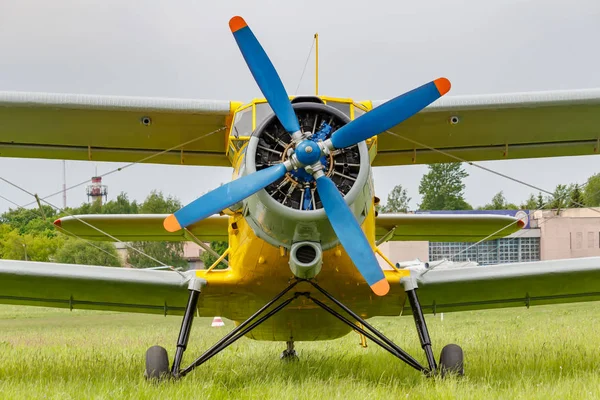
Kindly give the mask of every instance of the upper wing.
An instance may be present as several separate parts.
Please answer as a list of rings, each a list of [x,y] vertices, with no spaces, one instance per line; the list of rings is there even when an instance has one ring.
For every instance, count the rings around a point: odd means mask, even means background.
[[[14,92],[0,92],[0,156],[105,161],[119,161],[136,162],[164,150],[173,149],[146,161],[155,163],[224,166],[231,166],[225,154],[226,138],[225,129],[204,137],[202,136],[224,127],[237,103],[226,101],[169,99]]]
[[[570,259],[488,266],[466,267],[427,270],[421,267],[410,272],[418,283],[418,294],[421,305],[426,312],[444,312],[535,305],[600,300],[600,257]],[[405,307],[404,312],[410,313],[410,307]]]
[[[600,125],[600,89],[556,91],[511,94],[443,97],[416,115],[390,130],[408,140],[386,133],[378,135],[378,152],[373,165],[378,166],[453,162],[458,160],[425,147],[429,146],[468,161],[582,155],[596,154],[600,152],[600,135],[597,130]],[[375,107],[384,101],[373,101]]]
[[[55,226],[62,231],[68,234],[91,240],[113,241],[112,236],[122,241],[186,241],[198,239],[204,242],[228,240],[228,216],[213,216],[197,222],[186,229],[175,232],[169,232],[164,229],[163,222],[168,214],[94,214],[60,218],[54,222]],[[191,238],[188,233],[189,232],[196,238]]]
[[[524,225],[523,221],[507,215],[467,214],[379,214],[376,219],[376,238],[380,239],[391,234],[386,240],[397,241],[425,240],[432,241],[477,241],[485,238],[492,239],[502,238],[521,229]]]

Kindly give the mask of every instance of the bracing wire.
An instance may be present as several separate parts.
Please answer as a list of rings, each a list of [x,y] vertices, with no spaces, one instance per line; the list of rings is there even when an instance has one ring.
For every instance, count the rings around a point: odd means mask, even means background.
[[[77,238],[81,240],[112,257],[120,260],[118,256],[116,256],[96,245],[90,241],[62,227],[55,226],[60,231],[66,232],[67,234]],[[15,202],[1,195],[0,194],[0,198],[14,205],[19,209],[26,209]],[[35,211],[41,214],[42,213],[38,210]]]
[[[427,149],[434,151],[458,161],[497,175],[547,194],[551,196],[549,200],[545,203],[537,211],[542,209],[553,200],[555,199],[559,200],[568,195],[566,192],[563,196],[557,197],[554,193],[518,179],[488,168],[474,162],[469,161],[439,149],[427,145],[388,130],[387,133]],[[468,250],[508,228],[519,221],[513,221],[500,229],[490,234],[484,238],[460,251],[449,258],[451,260]],[[588,207],[578,202],[573,202],[573,203],[582,207]],[[600,213],[600,210],[593,207],[588,208],[594,211]],[[577,184],[578,188],[582,186]]]
[[[225,129],[227,127],[222,127],[213,131],[167,149],[145,157],[139,160],[126,164],[123,166],[114,169],[100,175],[98,177],[104,177],[123,170],[136,164],[142,163],[161,155],[174,150],[192,143],[212,135]],[[63,190],[58,191],[40,198],[40,200],[44,200],[52,197],[62,193],[89,183],[89,181],[87,180],[71,186]],[[25,208],[37,203],[34,201],[24,205]]]
[[[176,272],[180,275],[185,278],[185,275],[178,271],[174,268],[138,249],[125,242],[122,241],[99,228],[83,220],[77,216],[72,214],[66,210],[53,204],[48,201],[44,199],[39,200],[43,202],[57,210],[66,214],[104,235],[116,242],[122,243],[126,247],[146,257],[155,262]],[[0,180],[4,181],[4,182],[33,197],[36,195],[18,185],[0,176]]]
[[[464,252],[473,247],[488,239],[496,233],[491,235],[470,246],[451,256],[450,260]],[[514,236],[507,238],[508,241],[512,240],[517,239],[523,236],[526,231],[522,230]],[[545,219],[541,222],[538,223],[538,227],[553,219],[558,217],[559,215],[557,212],[557,214]],[[534,212],[543,210],[547,205],[551,203],[553,199],[550,199],[540,207],[532,211]],[[484,256],[490,253],[490,250],[482,254]],[[599,193],[600,193],[600,189],[593,194],[594,196]],[[560,197],[561,198],[568,196],[568,193],[567,193]],[[576,187],[580,188],[584,185],[580,184]],[[587,207],[585,208],[589,209],[592,207]]]
[[[398,134],[389,130],[385,132],[412,143],[439,153],[446,156],[458,161],[463,162],[469,165],[483,170],[510,180],[515,182],[526,186],[549,195],[553,198],[555,197],[554,193],[523,181],[483,166],[479,164],[467,160],[451,154],[442,150],[435,148]],[[582,207],[586,207],[586,206],[578,202],[573,203]],[[600,213],[600,211],[594,208],[590,208],[594,211]]]
[[[300,78],[298,84],[294,93],[294,95],[297,95],[299,89],[301,84],[311,55],[315,44],[316,39],[313,39],[312,43],[305,62]]]
[[[184,275],[172,267],[136,248],[122,241],[74,215],[70,213],[66,210],[52,204],[47,199],[64,192],[81,186],[89,182],[87,180],[38,199],[43,202],[58,210],[74,218],[84,224],[115,241],[121,243],[125,246],[157,263],[178,273],[184,278]],[[227,128],[224,126],[210,132],[162,151],[150,155],[129,163],[100,175],[102,177],[121,171],[136,164],[144,162],[171,151],[187,145],[212,135]],[[36,195],[14,183],[4,178],[0,177],[1,180],[31,196],[36,197]],[[24,208],[37,203],[37,200],[22,206],[0,195],[0,198],[20,208]],[[73,235],[85,241],[95,247],[103,251],[105,251],[85,239],[73,234]]]

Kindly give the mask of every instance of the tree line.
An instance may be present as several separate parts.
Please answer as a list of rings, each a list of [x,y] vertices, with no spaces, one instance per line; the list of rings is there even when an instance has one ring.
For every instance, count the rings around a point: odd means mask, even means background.
[[[465,185],[463,180],[469,176],[460,163],[446,163],[428,165],[428,171],[421,179],[418,190],[423,199],[417,207],[421,210],[470,210],[475,209],[464,198]],[[588,178],[587,182],[583,185],[571,184],[560,184],[556,186],[552,196],[531,193],[527,199],[518,205],[507,201],[502,191],[495,194],[489,203],[477,207],[478,210],[497,210],[510,209],[515,210],[522,209],[527,210],[596,207],[600,206],[600,172]],[[386,213],[397,212],[408,212],[411,198],[400,183],[389,193],[385,205],[378,206],[378,211]]]
[[[144,253],[168,265],[176,267],[186,267],[187,262],[183,257],[183,242],[130,242],[124,261],[119,257],[112,242],[91,242],[64,234],[55,229],[53,223],[55,219],[69,215],[102,214],[172,213],[182,207],[181,201],[153,190],[143,202],[130,201],[126,193],[120,193],[115,199],[103,204],[96,202],[83,204],[79,207],[66,209],[62,213],[47,205],[29,209],[20,208],[12,209],[0,215],[0,258],[7,259],[91,265],[126,266],[138,268],[157,267],[157,263]],[[460,163],[428,165],[428,171],[421,179],[419,190],[422,200],[418,208],[424,210],[470,210],[474,208],[464,199],[464,179],[469,176]],[[519,205],[508,202],[501,191],[495,194],[489,203],[476,208],[483,210],[508,209],[553,209],[600,206],[600,173],[591,176],[584,185],[560,184],[555,188],[553,196],[532,193],[526,200]],[[378,212],[408,212],[410,199],[406,190],[400,183],[389,193],[385,205],[378,206]],[[228,247],[227,242],[212,242],[211,247],[221,255]],[[217,258],[205,251],[202,256],[204,264],[209,267]],[[216,268],[225,268],[224,263]]]
[[[97,214],[172,213],[182,207],[180,201],[170,196],[165,197],[161,192],[152,191],[141,204],[130,200],[126,193],[119,194],[116,199],[103,204],[99,202],[85,203],[79,207],[66,209],[60,212],[47,205],[29,209],[22,208],[12,209],[0,215],[0,258],[5,259],[107,266],[126,266],[138,268],[157,267],[157,262],[142,254],[146,254],[168,265],[176,267],[185,267],[187,263],[183,256],[183,242],[130,242],[127,251],[127,255],[124,260],[119,257],[115,247],[111,242],[92,242],[64,234],[54,228],[53,221],[59,218],[70,215]]]

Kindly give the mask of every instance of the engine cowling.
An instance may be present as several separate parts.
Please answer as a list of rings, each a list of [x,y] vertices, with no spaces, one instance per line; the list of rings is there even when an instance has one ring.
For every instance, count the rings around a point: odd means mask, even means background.
[[[338,243],[337,237],[329,223],[318,194],[314,178],[302,169],[289,171],[285,176],[249,198],[244,203],[244,214],[248,222],[258,236],[275,246],[291,247],[292,243],[303,241],[318,242],[325,251]],[[370,184],[370,165],[367,145],[362,142],[357,145],[340,150],[336,150],[322,157],[321,162],[324,166],[323,172],[333,181],[360,224],[368,213],[373,198]],[[241,175],[246,175],[286,160],[294,146],[290,135],[284,129],[275,115],[271,115],[255,130],[246,149]],[[328,138],[338,129],[350,121],[347,116],[335,108],[323,104],[307,103],[292,104],[299,119],[301,130],[305,137],[317,142]]]

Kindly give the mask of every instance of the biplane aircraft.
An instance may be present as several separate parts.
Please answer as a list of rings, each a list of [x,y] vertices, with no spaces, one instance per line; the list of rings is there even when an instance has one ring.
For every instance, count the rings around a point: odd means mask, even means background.
[[[294,341],[332,340],[357,331],[418,371],[428,374],[463,373],[463,352],[457,344],[445,345],[438,360],[434,355],[424,316],[429,313],[600,300],[600,257],[436,270],[421,262],[405,267],[390,261],[387,269],[380,266],[375,255],[381,242],[392,240],[476,241],[503,237],[520,230],[523,221],[502,215],[377,214],[371,168],[379,166],[596,154],[600,146],[600,90],[588,90],[440,98],[450,90],[450,81],[441,77],[386,102],[358,101],[317,95],[289,97],[272,63],[243,18],[234,16],[228,23],[245,61],[265,98],[248,102],[159,99],[28,93],[0,93],[0,156],[106,161],[117,161],[233,167],[233,180],[206,194],[171,215],[87,215],[63,217],[55,222],[57,230],[89,240],[136,241],[193,241],[201,245],[212,240],[229,240],[227,268],[186,271],[115,268],[1,260],[0,265],[0,303],[10,304],[184,315],[172,365],[164,347],[154,346],[147,351],[145,373],[148,378],[182,377],[245,335],[250,339],[287,342],[282,358],[295,358]],[[236,322],[236,327],[187,367],[181,366],[194,316],[221,315]],[[421,363],[365,320],[375,316],[396,316],[412,314],[427,361]]]

